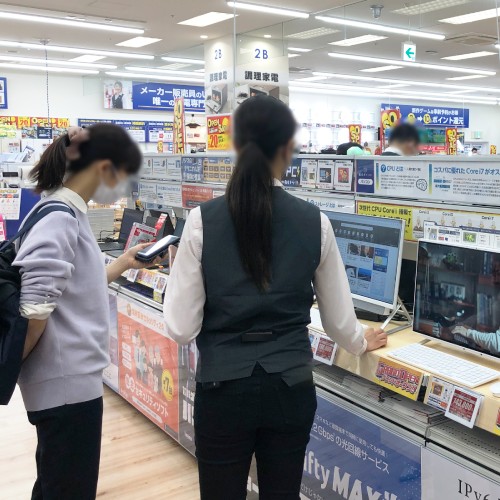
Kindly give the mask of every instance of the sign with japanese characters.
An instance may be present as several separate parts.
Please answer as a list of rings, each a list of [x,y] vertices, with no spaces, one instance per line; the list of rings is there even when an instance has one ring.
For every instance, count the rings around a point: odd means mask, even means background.
[[[210,151],[226,151],[231,148],[230,135],[230,127],[231,115],[218,115],[216,116],[207,117],[207,149]]]
[[[459,161],[451,162],[439,160],[431,161],[424,159],[417,159],[408,161],[401,159],[394,159],[379,161],[359,159],[357,163],[357,174],[356,191],[361,194],[372,194],[387,197],[445,201],[470,203],[496,206],[500,197],[500,170],[498,162],[479,162],[474,164]]]
[[[203,158],[199,157],[194,157],[184,156],[181,160],[181,166],[182,182],[203,182]]]
[[[382,386],[411,399],[417,401],[419,392],[423,379],[423,373],[417,369],[411,368],[388,359],[380,358],[373,381]]]
[[[178,345],[166,336],[166,328],[163,316],[144,306],[118,296],[118,345],[119,367],[119,386],[120,394],[147,417],[166,432],[177,439],[179,428],[179,392],[178,369]]]
[[[182,189],[181,184],[157,183],[157,203],[163,206],[178,207],[182,207]]]
[[[7,78],[3,77],[0,77],[0,109],[7,109],[8,107],[8,103],[7,84]]]
[[[355,213],[355,202],[353,196],[336,196],[329,194],[318,194],[306,192],[302,192],[292,192],[293,195],[310,203],[318,207],[322,211],[326,211],[351,213]]]
[[[301,498],[310,499],[325,499],[341,500],[350,499],[421,500],[420,456],[421,452],[419,445],[392,432],[323,397],[322,392],[318,390],[318,407],[305,457],[301,491]]]
[[[445,132],[446,136],[446,154],[449,155],[456,155],[457,153],[458,128],[447,128]]]
[[[354,142],[360,144],[361,144],[361,135],[362,125],[360,124],[350,124],[349,126],[348,124],[349,136],[349,142]]]
[[[207,201],[209,201],[214,198],[214,191],[212,187],[191,185],[182,185],[182,204],[183,208],[188,209],[196,208],[198,206]]]
[[[382,103],[381,108],[382,116],[388,110],[397,110],[400,116],[397,121],[409,122],[419,126],[446,127],[469,128],[469,109],[461,107],[459,108],[453,108],[433,106],[390,104]]]
[[[422,500],[435,500],[440,499],[445,500],[465,500],[470,499],[495,500],[499,497],[500,487],[500,481],[495,481],[477,473],[463,465],[450,459],[427,448],[422,448],[421,452],[422,474]]]
[[[229,156],[222,156],[220,157],[208,157],[203,159],[203,178],[204,182],[209,182],[226,183],[230,180],[234,167],[234,159]]]
[[[184,98],[175,98],[174,118],[173,129],[173,150],[174,154],[183,154],[185,151],[185,142],[186,144],[185,135],[186,137],[185,128],[185,117]]]

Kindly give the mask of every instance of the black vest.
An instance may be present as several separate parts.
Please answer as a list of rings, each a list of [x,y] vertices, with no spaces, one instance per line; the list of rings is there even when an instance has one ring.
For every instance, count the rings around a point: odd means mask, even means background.
[[[257,362],[269,373],[282,373],[284,381],[291,385],[312,378],[312,355],[307,326],[310,322],[310,311],[313,301],[312,280],[321,258],[321,222],[319,210],[312,205],[290,195],[277,186],[273,190],[272,271],[272,285],[266,293],[261,293],[243,268],[240,257],[233,223],[224,197],[218,198],[201,206],[203,225],[203,243],[202,264],[206,295],[203,324],[197,343],[200,354],[197,377],[198,382],[215,382],[250,377]],[[247,341],[253,336],[244,334],[250,332],[273,332],[267,341]]]

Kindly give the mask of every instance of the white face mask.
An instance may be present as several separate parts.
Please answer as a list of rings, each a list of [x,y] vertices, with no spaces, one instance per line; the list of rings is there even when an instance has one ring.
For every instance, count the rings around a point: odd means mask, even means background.
[[[112,188],[110,187],[102,181],[98,187],[92,198],[93,201],[99,204],[112,204],[124,197],[127,191],[129,183],[128,179],[125,179],[118,182],[115,187]]]

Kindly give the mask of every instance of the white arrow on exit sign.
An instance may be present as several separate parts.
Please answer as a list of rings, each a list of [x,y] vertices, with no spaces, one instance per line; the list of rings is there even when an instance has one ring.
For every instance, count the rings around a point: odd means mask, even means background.
[[[410,62],[415,62],[416,60],[416,46],[414,43],[410,42],[404,42],[402,45],[402,57],[403,61]]]

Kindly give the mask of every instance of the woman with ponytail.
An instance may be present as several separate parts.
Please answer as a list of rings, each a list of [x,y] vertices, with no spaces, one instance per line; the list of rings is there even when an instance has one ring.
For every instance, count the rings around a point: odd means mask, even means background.
[[[99,203],[113,203],[125,195],[128,177],[138,172],[142,160],[140,150],[124,130],[115,125],[99,124],[86,129],[72,129],[49,146],[32,173],[38,191],[43,193],[41,204],[58,204],[72,210],[50,212],[29,231],[20,244],[14,265],[20,268],[21,280],[20,314],[29,320],[28,331],[19,383],[30,422],[36,427],[38,439],[36,455],[37,477],[31,499],[67,499],[92,500],[96,497],[100,452],[103,405],[102,371],[109,363],[109,317],[108,284],[129,268],[143,267],[135,259],[136,254],[144,245],[133,248],[106,268],[87,216],[87,203],[92,199]]]
[[[279,180],[292,161],[296,123],[289,107],[274,98],[259,96],[246,100],[235,112],[233,138],[237,156],[236,166],[225,195],[191,211],[169,280],[164,307],[169,335],[183,345],[196,338],[199,354],[194,415],[196,448],[199,468],[201,500],[242,500],[246,498],[247,480],[252,457],[256,456],[260,500],[298,500],[305,452],[316,408],[316,398],[312,375],[312,357],[308,331],[314,286],[325,332],[337,343],[357,356],[387,344],[383,330],[364,329],[356,318],[345,271],[329,220],[315,207],[287,193]]]

